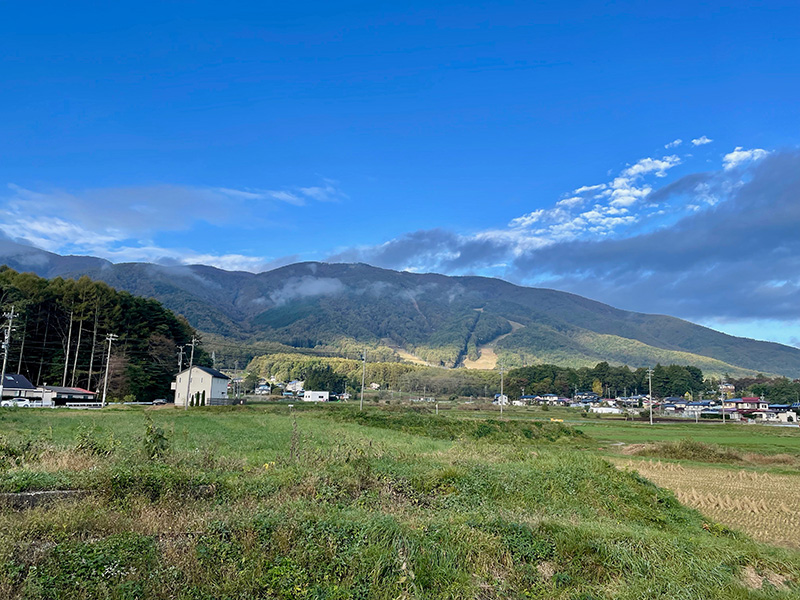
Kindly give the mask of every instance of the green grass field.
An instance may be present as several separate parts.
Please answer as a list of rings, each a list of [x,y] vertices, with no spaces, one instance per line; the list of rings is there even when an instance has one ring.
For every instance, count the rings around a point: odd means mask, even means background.
[[[794,433],[723,429],[714,424],[650,426],[525,409],[498,412],[471,406],[434,413],[405,407],[306,406],[280,404],[188,410],[127,408],[88,412],[11,409],[0,412],[0,491],[87,489],[90,495],[23,510],[6,505],[0,512],[0,598],[386,598],[550,598],[582,600],[609,598],[796,598],[800,593],[800,552],[766,545],[706,518],[633,471],[617,468],[604,459],[609,442],[671,441],[700,431],[704,440],[772,453],[798,450]],[[550,422],[550,417],[578,421],[574,424]],[[714,437],[718,431],[731,436],[724,442]]]

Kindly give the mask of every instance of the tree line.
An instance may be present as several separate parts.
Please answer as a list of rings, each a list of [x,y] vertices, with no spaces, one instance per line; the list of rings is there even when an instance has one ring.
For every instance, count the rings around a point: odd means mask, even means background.
[[[523,395],[552,394],[569,397],[580,391],[594,391],[603,396],[614,396],[648,394],[648,374],[645,368],[631,369],[626,366],[613,366],[606,362],[601,362],[593,367],[576,368],[545,364],[512,369],[504,374],[504,391],[514,398]],[[377,383],[384,389],[440,395],[477,396],[490,396],[500,391],[500,376],[498,371],[435,368],[405,363],[367,362],[366,367],[366,384]],[[361,388],[362,362],[358,360],[328,357],[314,357],[298,354],[280,353],[256,357],[248,367],[248,371],[262,377],[285,381],[296,379],[305,380],[307,389],[341,392],[346,388],[352,392]],[[701,369],[690,365],[658,365],[653,368],[652,383],[654,395],[659,397],[680,396],[686,394],[715,393],[719,382],[715,380],[705,379]]]
[[[8,356],[8,372],[19,372],[36,385],[79,387],[94,391],[101,389],[106,367],[109,373],[109,395],[118,398],[132,396],[139,400],[151,400],[158,397],[168,397],[171,383],[178,369],[177,350],[179,345],[188,345],[197,333],[186,321],[165,308],[156,300],[137,297],[83,277],[77,280],[57,278],[50,280],[28,273],[19,273],[3,265],[0,269],[0,305],[5,313],[9,313],[13,305],[15,315]],[[210,358],[199,344],[195,350],[195,364],[210,365]],[[108,349],[107,334],[119,336],[111,345],[111,357],[107,365]],[[188,353],[183,367],[188,366]]]

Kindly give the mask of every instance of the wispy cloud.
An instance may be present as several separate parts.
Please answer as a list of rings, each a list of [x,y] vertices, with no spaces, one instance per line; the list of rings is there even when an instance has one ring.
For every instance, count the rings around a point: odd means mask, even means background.
[[[173,261],[202,263],[235,270],[257,270],[270,261],[264,257],[235,254],[220,254],[196,253],[180,248],[164,248],[152,243],[151,238],[158,233],[190,230],[200,222],[226,226],[234,221],[245,227],[255,227],[267,223],[270,216],[278,207],[286,205],[300,207],[311,203],[346,198],[335,181],[325,179],[320,186],[299,186],[282,189],[268,189],[164,185],[90,189],[77,192],[62,190],[35,190],[9,183],[7,195],[0,194],[0,230],[11,238],[52,252],[96,255],[114,261]]]
[[[681,145],[683,141],[682,139],[678,138],[668,143],[663,146],[667,149],[669,149],[677,147]]]
[[[696,147],[699,146],[711,143],[713,142],[713,140],[704,135],[703,136],[691,140],[691,144]]]

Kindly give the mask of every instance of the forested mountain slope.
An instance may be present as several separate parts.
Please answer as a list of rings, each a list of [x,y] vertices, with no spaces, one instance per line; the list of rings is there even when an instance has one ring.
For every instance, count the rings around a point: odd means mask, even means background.
[[[483,352],[493,351],[507,366],[552,362],[568,366],[592,365],[600,361],[638,366],[660,363],[695,364],[708,373],[744,374],[757,371],[800,377],[800,349],[727,335],[673,317],[628,312],[576,295],[552,290],[517,286],[498,279],[399,272],[358,264],[297,263],[263,273],[231,272],[205,266],[165,266],[143,263],[114,264],[88,257],[64,257],[17,245],[0,259],[16,268],[75,278],[85,275],[137,295],[156,298],[200,330],[243,342],[270,341],[297,348],[324,348],[327,352],[351,355],[365,344],[385,354],[393,349],[413,355],[433,365],[458,366]],[[494,341],[491,351],[484,345]]]

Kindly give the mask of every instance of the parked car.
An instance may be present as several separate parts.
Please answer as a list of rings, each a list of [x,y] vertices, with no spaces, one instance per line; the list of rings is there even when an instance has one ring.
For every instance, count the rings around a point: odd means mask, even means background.
[[[3,400],[0,402],[0,406],[5,407],[30,407],[31,405],[30,400],[25,398],[15,398],[11,399]]]
[[[166,400],[167,399],[156,399],[153,401],[153,405],[164,405],[167,403]]]

